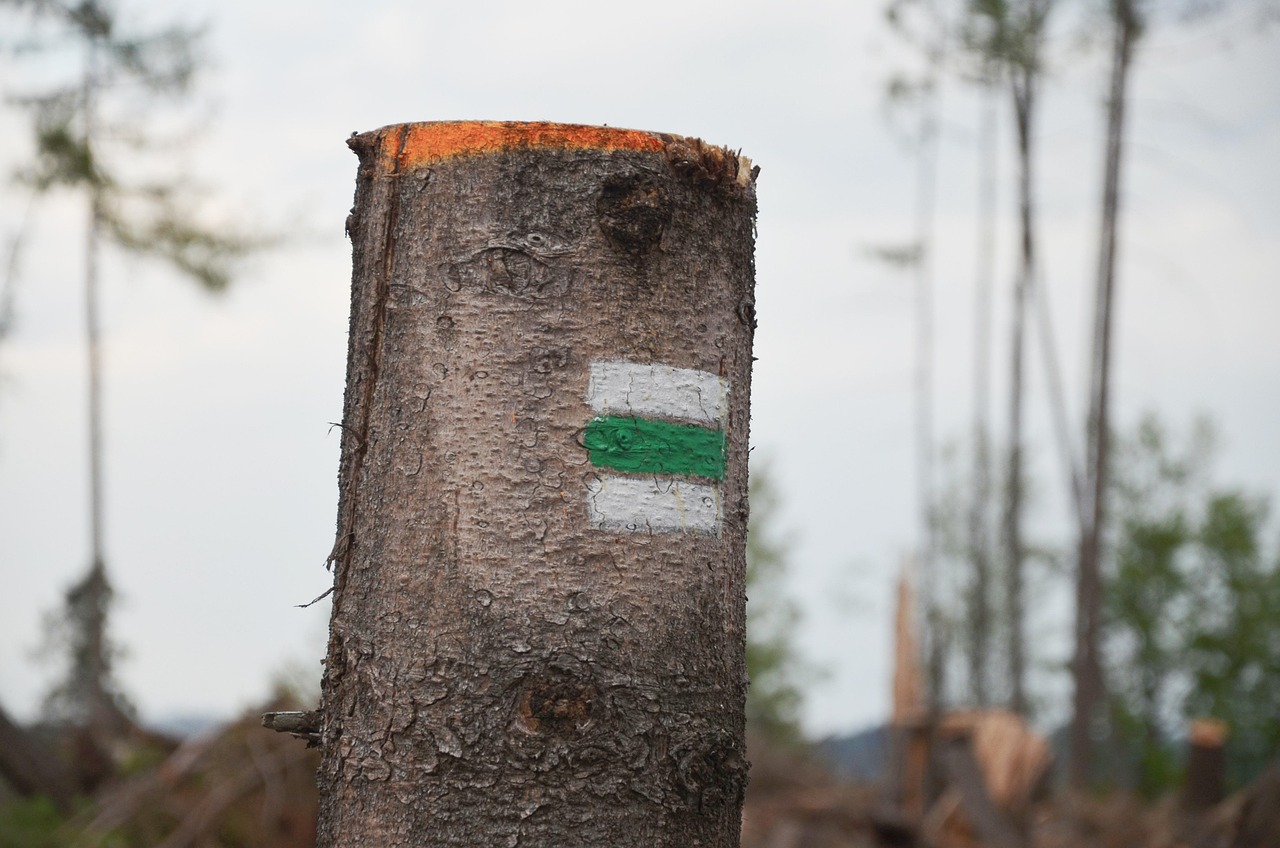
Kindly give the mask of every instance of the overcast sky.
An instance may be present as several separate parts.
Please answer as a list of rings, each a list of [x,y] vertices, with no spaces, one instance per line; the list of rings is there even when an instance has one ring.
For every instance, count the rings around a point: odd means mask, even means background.
[[[757,364],[753,385],[752,444],[769,459],[785,505],[778,523],[793,536],[791,590],[805,612],[797,643],[827,675],[810,690],[805,723],[814,733],[854,728],[885,716],[888,705],[892,579],[916,539],[911,395],[913,307],[910,279],[868,258],[867,246],[911,239],[916,169],[885,123],[881,93],[900,56],[874,2],[425,3],[226,1],[183,4],[188,21],[208,21],[207,133],[180,161],[219,198],[224,214],[299,234],[288,247],[252,263],[229,294],[215,299],[152,264],[110,255],[104,266],[108,566],[120,596],[112,631],[127,650],[119,675],[145,718],[234,712],[265,698],[271,678],[294,669],[318,679],[329,607],[293,608],[325,590],[336,508],[337,433],[345,365],[350,250],[342,234],[357,165],[344,143],[351,132],[414,119],[558,120],[680,133],[740,149],[760,165]],[[1196,412],[1210,412],[1223,436],[1216,478],[1275,499],[1280,492],[1280,104],[1278,31],[1260,28],[1253,13],[1233,12],[1193,28],[1157,27],[1138,55],[1122,234],[1116,389],[1121,428],[1150,408],[1184,430]],[[40,206],[17,294],[18,326],[0,348],[0,691],[5,706],[29,718],[50,678],[48,664],[32,658],[42,616],[89,564],[80,275],[83,206],[63,198]],[[1045,276],[1075,421],[1080,418],[1099,199],[1103,68],[1069,31],[1056,47],[1039,130]],[[936,212],[937,427],[939,443],[961,438],[970,416],[979,106],[971,91],[956,82],[943,89],[944,130]],[[1061,474],[1052,448],[1039,359],[1031,360],[1030,410],[1039,538],[1059,541],[1065,525]],[[993,410],[1003,412],[1013,190],[1007,161],[1001,173]],[[1037,579],[1031,621],[1037,662],[1061,662],[1067,625],[1064,584]],[[28,146],[22,116],[0,109],[0,170],[9,171]],[[128,20],[171,21],[172,3],[122,2]],[[7,239],[21,218],[21,194],[0,188],[0,224]],[[20,73],[9,58],[0,80],[12,94]],[[1036,685],[1051,695],[1062,681],[1045,672]],[[1001,157],[1009,155],[1007,116],[1001,116]]]

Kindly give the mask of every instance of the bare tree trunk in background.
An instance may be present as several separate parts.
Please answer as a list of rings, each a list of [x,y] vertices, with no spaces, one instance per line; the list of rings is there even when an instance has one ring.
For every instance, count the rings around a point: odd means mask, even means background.
[[[990,339],[995,237],[997,136],[996,131],[996,106],[992,92],[985,91],[981,108],[979,187],[980,204],[976,287],[973,434],[973,479],[968,520],[969,556],[972,572],[968,609],[969,625],[968,665],[972,697],[978,706],[987,706],[990,702],[988,658],[991,652],[992,568],[988,519],[991,496],[989,411],[991,358]]]
[[[939,581],[935,524],[934,477],[933,386],[934,333],[933,322],[933,226],[939,146],[938,141],[940,103],[935,92],[930,97],[922,120],[916,216],[916,228],[919,256],[916,265],[916,317],[915,350],[917,482],[920,536],[920,571],[922,578],[926,633],[927,673],[926,700],[931,710],[938,710],[945,696],[945,648],[940,604],[937,595]]]
[[[1024,547],[1022,536],[1023,437],[1022,433],[1026,319],[1028,291],[1034,279],[1035,255],[1032,154],[1032,130],[1038,69],[1023,66],[1012,69],[1011,80],[1018,155],[1019,262],[1015,283],[1012,316],[1011,365],[1009,408],[1009,445],[1004,520],[1004,541],[1006,577],[1006,603],[1008,611],[1008,654],[1011,710],[1020,714],[1026,713],[1024,628]]]
[[[350,140],[361,161],[354,210],[348,224],[354,247],[353,292],[331,632],[323,686],[320,846],[557,845],[738,846],[744,781],[745,611],[748,423],[753,307],[754,172],[739,155],[692,140],[634,131],[549,124],[446,123],[392,126]]]
[[[1046,393],[1048,397],[1053,428],[1068,489],[1068,497],[1077,529],[1084,524],[1083,492],[1084,485],[1080,459],[1071,436],[1071,426],[1066,404],[1066,394],[1063,382],[1049,300],[1042,277],[1038,274],[1031,293],[1036,306],[1040,346],[1046,379]]]
[[[113,741],[128,733],[134,724],[122,708],[111,680],[111,651],[107,635],[107,615],[113,593],[106,571],[104,535],[103,409],[101,367],[101,319],[99,305],[99,270],[104,212],[100,182],[90,185],[85,245],[84,290],[87,386],[87,405],[91,560],[88,574],[67,591],[67,612],[72,628],[72,667],[64,697],[77,713],[94,744],[105,753]],[[98,45],[96,39],[89,44],[83,88],[85,123],[85,151],[94,151],[96,142],[95,91],[98,84]]]
[[[90,219],[87,227],[85,281],[85,318],[87,355],[91,558],[89,573],[66,593],[68,609],[83,612],[75,618],[75,626],[82,629],[73,658],[76,698],[86,710],[85,719],[97,742],[101,743],[128,728],[130,723],[123,715],[110,688],[110,658],[106,632],[108,611],[113,593],[106,572],[103,534],[103,468],[100,316],[98,299],[101,214],[99,197],[95,190],[90,197]]]
[[[103,535],[103,472],[100,314],[99,305],[99,272],[102,214],[100,191],[95,188],[90,191],[89,203],[90,207],[86,230],[84,293],[86,345],[88,437],[91,553],[91,569],[102,570],[105,562]]]
[[[1114,30],[1108,102],[1101,229],[1092,354],[1089,414],[1087,424],[1086,510],[1080,539],[1077,581],[1077,606],[1075,655],[1073,665],[1074,691],[1070,754],[1070,784],[1080,790],[1088,784],[1092,760],[1092,729],[1105,696],[1100,653],[1100,621],[1102,597],[1101,550],[1107,517],[1106,500],[1110,415],[1110,379],[1116,256],[1118,240],[1120,170],[1122,159],[1127,84],[1135,45],[1141,31],[1140,13],[1133,0],[1113,0],[1111,7]]]
[[[938,597],[941,578],[938,563],[934,469],[934,284],[933,241],[939,149],[942,74],[954,34],[949,7],[932,0],[919,5],[921,29],[905,24],[901,14],[911,2],[889,0],[884,11],[892,25],[920,51],[925,64],[918,78],[910,82],[898,78],[889,88],[889,101],[913,100],[919,119],[918,132],[912,139],[916,160],[915,232],[912,249],[898,259],[914,267],[915,326],[914,331],[914,425],[916,486],[918,587],[923,624],[926,698],[930,711],[937,711],[946,698],[946,637],[943,612]]]
[[[1036,244],[1033,157],[1035,110],[1047,24],[1055,0],[1019,0],[1015,2],[967,4],[969,47],[989,69],[999,69],[1001,79],[1006,75],[1012,102],[1018,165],[1017,194],[1019,217],[1019,254],[1014,283],[1011,322],[1008,450],[999,546],[1004,574],[1003,610],[1006,621],[1006,650],[1010,708],[1024,715],[1027,709],[1026,687],[1024,570],[1025,546],[1022,536],[1023,488],[1023,433],[1027,314],[1036,281]],[[981,288],[979,300],[978,399],[984,398],[986,343],[982,330],[989,319],[983,314],[987,309]],[[983,436],[982,427],[975,423],[975,463],[981,462]],[[973,557],[976,584],[981,582],[982,560],[975,546]],[[974,645],[989,637],[989,625],[975,628]],[[971,539],[976,539],[980,513],[971,513]],[[981,687],[986,682],[979,673],[987,671],[970,662]],[[978,610],[970,624],[976,624],[985,613],[974,603],[970,608]],[[985,471],[977,470],[974,481],[982,481]]]

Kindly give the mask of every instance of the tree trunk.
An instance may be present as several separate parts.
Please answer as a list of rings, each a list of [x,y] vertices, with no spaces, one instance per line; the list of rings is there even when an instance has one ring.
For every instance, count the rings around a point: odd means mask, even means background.
[[[990,438],[988,422],[991,366],[990,343],[992,286],[995,246],[997,140],[995,100],[991,89],[984,88],[981,110],[979,188],[980,202],[976,284],[974,384],[972,492],[968,512],[968,551],[972,574],[968,607],[968,663],[971,695],[976,706],[985,707],[990,703],[988,657],[991,652],[992,612],[992,554],[989,529],[990,491]]]
[[[985,774],[974,754],[971,736],[965,735],[957,738],[941,740],[938,746],[938,754],[950,785],[958,794],[965,817],[972,826],[982,845],[991,848],[1025,848],[1027,841],[1020,828],[992,798],[988,788],[989,777]]]
[[[104,468],[100,290],[100,264],[104,217],[103,190],[99,172],[91,175],[85,238],[84,293],[89,478],[90,564],[87,575],[66,592],[66,614],[72,630],[72,661],[65,696],[74,719],[82,724],[91,742],[109,763],[113,759],[108,752],[133,729],[133,722],[122,705],[112,680],[112,650],[107,634],[108,612],[114,591],[106,573],[104,505]],[[84,149],[92,154],[96,151],[97,133],[96,91],[100,84],[100,37],[94,36],[88,44],[82,87],[84,118]]]
[[[1225,796],[1225,744],[1228,726],[1223,722],[1211,719],[1195,719],[1191,724],[1189,735],[1189,747],[1179,799],[1179,806],[1188,813],[1201,814],[1221,802]]]
[[[89,462],[91,569],[105,568],[103,506],[103,469],[101,347],[101,322],[99,306],[99,263],[102,214],[100,191],[96,186],[91,191],[89,220],[87,225],[84,291],[86,346],[88,451]]]
[[[1094,327],[1089,416],[1087,426],[1088,455],[1085,521],[1082,528],[1078,559],[1076,641],[1073,665],[1074,690],[1070,753],[1070,784],[1082,790],[1088,782],[1092,758],[1092,729],[1105,693],[1100,658],[1100,624],[1102,597],[1101,546],[1105,531],[1110,409],[1110,378],[1116,255],[1118,239],[1119,191],[1128,78],[1134,46],[1141,30],[1138,12],[1129,0],[1113,0],[1114,33],[1107,121],[1100,248]]]
[[[933,228],[939,147],[938,128],[941,108],[938,95],[934,92],[926,106],[921,128],[916,221],[916,230],[919,255],[916,267],[915,389],[916,393],[917,493],[919,516],[919,571],[922,576],[926,640],[927,670],[926,701],[930,710],[937,711],[945,699],[946,643],[943,631],[942,610],[937,590],[939,580],[935,522],[933,406],[934,355],[933,280]]]
[[[355,207],[348,223],[355,253],[331,631],[322,697],[319,846],[738,845],[744,783],[745,602],[748,424],[753,307],[754,172],[746,159],[695,140],[635,131],[550,124],[442,123],[393,126],[350,139],[360,161]]]
[[[1007,473],[1004,521],[1004,539],[1006,575],[1006,601],[1008,612],[1008,650],[1010,697],[1010,709],[1019,714],[1026,713],[1025,677],[1023,572],[1025,555],[1022,533],[1023,438],[1022,434],[1026,315],[1028,291],[1032,283],[1035,264],[1034,221],[1031,132],[1037,71],[1029,69],[1014,70],[1011,82],[1019,163],[1018,191],[1020,230],[1020,254],[1013,299],[1009,421],[1009,461]]]

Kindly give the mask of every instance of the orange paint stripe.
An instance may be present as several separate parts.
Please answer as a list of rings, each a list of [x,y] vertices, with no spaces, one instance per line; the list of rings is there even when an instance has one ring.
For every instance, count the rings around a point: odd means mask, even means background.
[[[457,156],[484,154],[524,148],[537,148],[661,151],[666,146],[661,137],[647,132],[614,128],[544,122],[435,122],[392,126],[379,131],[381,139],[381,160],[384,168],[391,173]]]

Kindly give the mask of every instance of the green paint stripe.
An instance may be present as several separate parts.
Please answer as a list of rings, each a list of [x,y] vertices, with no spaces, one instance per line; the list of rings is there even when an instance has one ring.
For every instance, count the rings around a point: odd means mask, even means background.
[[[606,417],[594,418],[586,428],[583,441],[593,465],[625,472],[697,476],[718,480],[723,479],[725,466],[725,435],[723,431],[699,426],[632,417]]]

